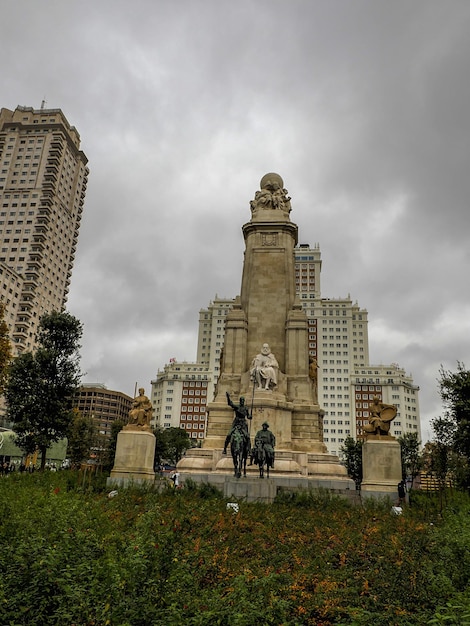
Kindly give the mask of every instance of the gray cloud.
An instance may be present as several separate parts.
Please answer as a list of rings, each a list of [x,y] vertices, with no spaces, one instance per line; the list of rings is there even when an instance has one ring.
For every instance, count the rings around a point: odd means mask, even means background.
[[[453,369],[457,360],[470,361],[468,216],[470,143],[470,88],[466,73],[470,56],[470,7],[465,0],[378,3],[373,0],[298,0],[218,1],[84,0],[79,3],[25,0],[3,6],[0,51],[5,62],[0,89],[2,106],[13,108],[18,104],[39,107],[43,97],[49,107],[60,107],[79,131],[91,171],[68,308],[85,323],[82,364],[88,378],[132,394],[135,382],[147,385],[169,358],[195,359],[198,312],[216,295],[231,297],[239,293],[243,255],[242,224],[249,220],[249,203],[264,172],[279,171],[293,199],[292,219],[298,224],[301,242],[320,243],[323,257],[322,294],[327,297],[350,296],[369,310],[371,358],[376,362],[399,362],[419,383],[423,424],[440,412],[436,380],[440,363]]]

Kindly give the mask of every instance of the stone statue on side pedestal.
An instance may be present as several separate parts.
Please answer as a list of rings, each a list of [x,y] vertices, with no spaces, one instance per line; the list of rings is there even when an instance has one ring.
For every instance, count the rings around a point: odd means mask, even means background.
[[[366,435],[380,435],[391,436],[389,432],[390,430],[391,421],[397,416],[397,408],[393,405],[388,405],[381,402],[378,396],[374,396],[373,400],[369,405],[369,424],[364,426],[363,430]]]
[[[315,358],[311,356],[309,358],[309,377],[312,382],[313,388],[313,395],[316,402],[318,401],[318,370],[319,366]]]
[[[155,436],[150,426],[153,409],[150,401],[145,394],[144,388],[139,388],[139,394],[134,399],[132,408],[129,412],[129,422],[118,434],[117,438],[114,465],[107,483],[111,485],[125,485],[131,482],[140,483],[155,480],[154,462],[156,441]]]
[[[253,359],[250,370],[250,376],[256,386],[261,389],[270,390],[277,386],[279,365],[276,358],[270,349],[269,345],[266,342],[262,347],[260,353]]]
[[[361,486],[362,497],[391,497],[392,494],[396,494],[397,484],[400,480],[402,471],[401,464],[400,444],[390,433],[390,426],[397,413],[397,408],[392,405],[388,405],[380,401],[379,396],[374,396],[373,400],[369,405],[369,423],[362,428],[366,438],[362,447],[363,479]]]
[[[133,407],[129,412],[129,420],[128,425],[124,428],[129,429],[139,428],[150,429],[150,422],[152,417],[153,409],[152,405],[149,399],[145,394],[144,388],[139,388],[139,395],[134,398]]]

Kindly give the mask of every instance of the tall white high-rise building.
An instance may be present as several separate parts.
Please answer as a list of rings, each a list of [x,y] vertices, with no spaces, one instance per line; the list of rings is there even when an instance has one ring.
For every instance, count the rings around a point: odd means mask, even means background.
[[[223,350],[225,331],[225,317],[232,307],[233,299],[224,299],[220,298],[216,295],[215,299],[209,303],[208,309],[201,309],[199,313],[199,326],[197,352],[197,362],[205,365],[213,374],[213,380],[215,385],[220,373],[220,360],[222,356]]]
[[[174,358],[160,370],[158,370],[156,378],[151,382],[152,387],[151,398],[154,410],[153,424],[164,428],[179,427],[188,431],[189,436],[193,439],[201,440],[204,436],[206,424],[206,404],[212,400],[216,383],[220,372],[220,360],[222,356],[225,331],[225,318],[234,301],[216,297],[206,309],[201,309],[199,313],[199,326],[196,362],[177,362]]]
[[[318,391],[318,401],[324,412],[323,427],[323,437],[329,451],[338,455],[346,437],[361,437],[363,424],[368,423],[368,407],[374,396],[378,396],[383,403],[397,405],[397,416],[392,423],[391,433],[396,437],[406,432],[416,432],[420,438],[419,389],[413,382],[412,377],[396,364],[386,365],[369,365],[368,313],[348,296],[344,298],[321,298],[320,277],[322,264],[320,247],[301,244],[294,249],[297,294],[308,318],[309,328],[309,355],[317,361]],[[188,415],[181,407],[182,390],[176,392],[176,382],[171,382],[174,392],[166,393],[164,385],[177,373],[183,377],[194,374],[186,370],[189,365],[208,374],[207,401],[211,401],[220,371],[220,360],[223,356],[225,318],[235,300],[216,297],[206,309],[200,309],[197,357],[197,364],[174,363],[167,365],[152,384],[155,393],[154,404],[156,414],[167,415],[166,419],[159,418],[159,423],[174,426],[182,424],[181,415]]]
[[[36,109],[18,106],[14,111],[2,108],[0,114],[0,298],[5,307],[5,319],[10,329],[15,354],[35,349],[38,323],[43,314],[62,310],[67,299],[88,177],[87,158],[80,148],[80,137],[76,129],[70,125],[60,109]]]
[[[416,432],[420,436],[420,425],[418,388],[413,381],[397,364],[387,365],[369,365],[368,312],[349,298],[322,298],[320,289],[321,253],[318,243],[312,248],[305,243],[295,248],[296,289],[309,321],[309,353],[318,363],[318,401],[325,413],[323,421],[323,440],[332,454],[339,454],[346,436],[361,437],[363,425],[368,423],[368,406],[375,394],[386,404],[397,405],[397,417],[392,423],[392,434],[397,437],[405,432]]]

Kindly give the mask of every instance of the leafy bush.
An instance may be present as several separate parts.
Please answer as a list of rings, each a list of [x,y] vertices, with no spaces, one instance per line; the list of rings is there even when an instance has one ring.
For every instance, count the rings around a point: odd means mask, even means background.
[[[202,626],[250,626],[257,623],[289,626],[310,625],[410,625],[466,623],[469,597],[466,587],[470,572],[470,500],[467,496],[452,500],[442,516],[431,523],[425,511],[416,506],[395,517],[384,503],[368,502],[365,507],[353,506],[327,492],[307,492],[293,496],[284,494],[272,505],[240,503],[239,513],[226,509],[227,502],[209,487],[192,485],[179,491],[132,488],[120,489],[114,499],[92,487],[84,490],[79,475],[75,483],[68,471],[54,474],[11,475],[0,481],[0,544],[0,602],[3,625],[147,626],[151,624]]]

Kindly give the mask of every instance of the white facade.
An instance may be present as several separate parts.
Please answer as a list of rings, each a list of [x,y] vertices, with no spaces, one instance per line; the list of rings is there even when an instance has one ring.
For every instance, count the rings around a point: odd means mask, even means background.
[[[164,428],[184,428],[192,439],[202,440],[205,434],[206,420],[206,408],[208,397],[212,398],[213,390],[213,384],[211,375],[202,363],[177,362],[173,360],[164,366],[163,370],[158,370],[156,379],[151,382],[152,389],[151,394],[151,400],[154,410],[152,425]]]
[[[203,364],[212,374],[213,384],[215,385],[218,379],[220,372],[220,360],[223,350],[225,331],[225,318],[233,303],[233,299],[221,299],[216,295],[215,299],[209,303],[208,309],[201,309],[199,313],[199,327],[197,351],[197,362]]]
[[[368,341],[367,312],[349,299],[316,300],[314,309],[308,312],[309,319],[313,313],[316,324],[316,356],[318,367],[318,395],[319,403],[325,414],[323,425],[324,441],[331,453],[338,454],[346,436],[356,437],[354,405],[351,396],[351,378],[356,366],[362,366],[368,362]],[[333,432],[337,430],[338,425],[341,433]]]
[[[320,406],[324,410],[323,431],[324,441],[331,453],[338,454],[347,436],[357,437],[361,435],[362,422],[368,423],[368,405],[374,395],[378,395],[384,403],[397,405],[398,410],[397,417],[392,423],[391,433],[396,437],[406,432],[416,432],[421,436],[418,393],[419,389],[408,374],[396,364],[375,366],[369,364],[368,313],[349,297],[333,299],[322,298],[320,290],[321,254],[318,243],[312,248],[304,243],[295,249],[295,264],[297,292],[309,319],[309,352],[318,362],[318,397]],[[367,386],[367,391],[356,391],[356,386]],[[372,392],[368,387],[374,387]]]
[[[318,402],[324,411],[323,430],[324,441],[331,453],[338,454],[347,436],[360,437],[362,423],[368,421],[368,405],[374,395],[378,395],[384,403],[397,405],[397,417],[392,423],[391,433],[396,437],[406,432],[416,432],[421,436],[418,393],[419,389],[408,374],[397,365],[369,365],[368,313],[349,297],[330,299],[321,297],[320,278],[322,264],[320,247],[302,244],[295,249],[296,290],[309,321],[309,354],[316,359],[318,366]],[[152,399],[159,424],[164,427],[181,425],[183,390],[182,380],[187,376],[206,374],[208,378],[207,399],[211,401],[220,370],[220,358],[223,353],[225,318],[233,303],[233,299],[222,299],[217,297],[206,308],[199,311],[199,328],[196,364],[174,363],[167,365],[152,383]],[[194,367],[195,371],[189,371],[188,367]]]

